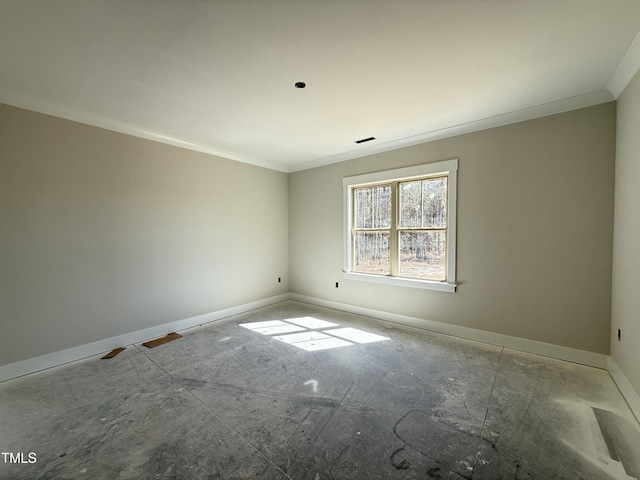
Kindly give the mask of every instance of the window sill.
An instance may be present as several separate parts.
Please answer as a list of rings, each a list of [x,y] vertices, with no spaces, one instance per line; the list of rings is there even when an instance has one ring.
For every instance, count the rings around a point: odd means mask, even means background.
[[[343,277],[346,279],[374,283],[414,288],[437,291],[441,291],[451,293],[455,293],[457,285],[438,281],[420,280],[396,277],[348,272],[343,272]]]

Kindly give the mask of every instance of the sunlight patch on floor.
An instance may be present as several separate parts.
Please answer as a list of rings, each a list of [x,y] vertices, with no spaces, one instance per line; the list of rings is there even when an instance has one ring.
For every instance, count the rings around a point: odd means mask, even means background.
[[[358,329],[347,327],[349,328],[342,328],[338,329],[326,330],[323,332],[325,333],[348,340],[354,342],[362,344],[365,343],[369,343],[386,340],[390,338],[379,335],[367,332]]]
[[[389,340],[389,338],[350,327],[342,328],[333,328],[341,325],[311,317],[299,317],[290,319],[247,323],[239,324],[240,326],[264,335],[271,336],[275,339],[307,351],[315,351],[375,342]],[[324,331],[316,331],[322,329]]]
[[[318,329],[339,326],[338,324],[318,319],[311,317],[302,317],[298,318],[294,318],[286,319],[286,322],[301,326],[306,328],[313,329]]]
[[[255,331],[264,335],[272,335],[306,330],[305,328],[281,321],[264,321],[262,322],[258,322],[246,324],[239,324],[243,327]]]

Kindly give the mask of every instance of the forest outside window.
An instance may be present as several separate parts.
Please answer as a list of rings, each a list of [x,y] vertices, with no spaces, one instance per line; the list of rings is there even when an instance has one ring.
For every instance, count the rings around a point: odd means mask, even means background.
[[[408,168],[344,178],[345,200],[345,240],[344,271],[346,277],[352,279],[453,292],[455,288],[455,223],[457,159]]]

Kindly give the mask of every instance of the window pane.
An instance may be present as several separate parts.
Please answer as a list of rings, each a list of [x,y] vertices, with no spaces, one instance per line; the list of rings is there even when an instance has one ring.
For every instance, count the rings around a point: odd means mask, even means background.
[[[446,280],[445,266],[446,258],[446,231],[421,231],[419,232],[400,232],[399,239],[400,256],[399,271],[399,276],[413,278],[439,280]]]
[[[390,274],[389,232],[357,232],[354,237],[354,271],[362,273],[383,274]]]
[[[422,181],[422,215],[423,227],[429,227],[442,228],[446,227],[447,215],[447,178],[435,178]]]
[[[354,227],[357,229],[376,228],[390,228],[391,222],[391,185],[384,185],[382,186],[360,188],[354,189]]]
[[[399,193],[400,201],[400,228],[420,227],[422,214],[421,213],[422,206],[421,195],[421,181],[413,181],[411,182],[404,182],[400,183]]]

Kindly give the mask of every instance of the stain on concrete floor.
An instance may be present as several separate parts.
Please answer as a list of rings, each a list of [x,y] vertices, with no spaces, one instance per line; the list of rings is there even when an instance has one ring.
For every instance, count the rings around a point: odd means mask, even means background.
[[[0,463],[0,479],[286,479],[303,480],[394,479],[568,479],[637,479],[640,462],[640,427],[606,371],[395,325],[295,302],[285,302],[184,332],[180,340],[149,350],[136,345],[107,362],[95,357],[0,384],[0,449],[4,452],[35,452],[36,463]],[[310,317],[390,338],[386,341],[309,352],[238,325],[251,322],[299,318]]]

